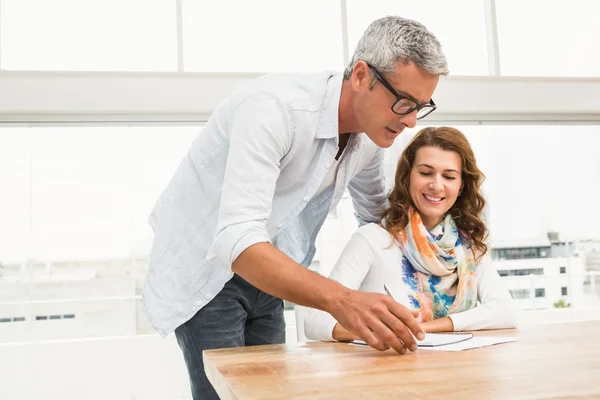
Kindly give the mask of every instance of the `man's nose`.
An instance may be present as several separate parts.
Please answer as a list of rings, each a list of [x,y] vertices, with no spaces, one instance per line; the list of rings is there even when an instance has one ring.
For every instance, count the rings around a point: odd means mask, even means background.
[[[401,116],[398,120],[409,128],[413,128],[416,126],[417,116],[417,109],[409,114]]]

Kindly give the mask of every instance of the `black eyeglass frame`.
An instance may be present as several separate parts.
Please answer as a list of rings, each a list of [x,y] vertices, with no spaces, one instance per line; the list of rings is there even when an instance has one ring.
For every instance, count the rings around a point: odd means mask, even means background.
[[[391,109],[395,114],[400,115],[407,115],[417,110],[417,114],[421,110],[425,108],[429,108],[428,112],[423,115],[417,117],[418,120],[422,119],[429,115],[438,108],[432,98],[428,103],[420,104],[417,100],[410,96],[404,95],[399,94],[392,86],[375,67],[365,62],[370,69],[374,74],[376,79],[389,91],[396,97],[396,101],[392,104]],[[394,110],[395,106],[403,99],[407,99],[415,103],[415,106],[410,108],[408,111],[400,113]]]

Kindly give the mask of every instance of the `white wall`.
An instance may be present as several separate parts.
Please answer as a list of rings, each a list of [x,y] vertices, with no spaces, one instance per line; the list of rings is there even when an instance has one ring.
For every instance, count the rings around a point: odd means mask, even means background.
[[[2,71],[0,75],[0,122],[9,122],[138,121],[206,121],[212,112],[231,90],[242,83],[260,75],[248,73],[117,73],[95,72],[44,72]],[[426,121],[600,121],[600,78],[528,78],[489,76],[449,76],[442,78],[434,97],[439,109],[429,117]]]
[[[19,282],[0,282],[0,318],[25,317],[25,322],[9,322],[0,324],[0,343],[36,340],[132,335],[137,334],[136,283],[133,276],[128,275],[116,276],[98,276],[95,269],[82,267],[81,271],[91,270],[88,279],[69,279],[71,274],[63,273],[58,268],[55,274],[45,276],[25,274]],[[35,320],[39,316],[63,316],[74,315],[73,319]]]
[[[50,399],[73,400],[169,400],[190,399],[189,384],[184,361],[174,335],[163,338],[155,334],[145,335],[63,340],[50,340],[0,344],[0,400],[45,400]],[[287,341],[292,343],[296,342],[295,320],[293,311],[285,311]]]
[[[17,345],[0,345],[0,399],[7,400],[59,399],[64,400],[129,400],[154,399],[158,400],[185,399],[190,398],[187,376],[183,358],[173,335],[165,340],[156,335],[145,335],[130,337],[76,340],[36,343]]]

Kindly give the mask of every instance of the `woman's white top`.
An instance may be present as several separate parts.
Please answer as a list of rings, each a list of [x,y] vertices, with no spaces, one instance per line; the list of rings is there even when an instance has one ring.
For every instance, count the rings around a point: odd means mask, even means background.
[[[371,223],[363,226],[351,237],[329,277],[349,288],[369,292],[385,293],[384,283],[386,283],[399,302],[409,308],[408,287],[404,284],[401,265],[403,254],[393,237],[379,225]],[[512,328],[516,326],[516,320],[513,301],[508,290],[493,265],[491,257],[487,253],[477,265],[477,306],[466,311],[449,315],[452,320],[455,331]],[[337,321],[329,314],[321,310],[309,309],[304,322],[305,336],[313,340],[333,340],[332,331]]]

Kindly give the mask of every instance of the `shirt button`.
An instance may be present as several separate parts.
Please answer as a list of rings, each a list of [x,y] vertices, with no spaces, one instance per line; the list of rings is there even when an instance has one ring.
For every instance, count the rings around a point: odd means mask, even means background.
[[[330,168],[331,164],[329,163],[325,163],[325,167],[328,168]]]
[[[196,305],[200,305],[198,306],[202,305],[202,301],[198,301],[197,300]]]
[[[277,228],[281,229],[283,225],[282,223],[278,223],[277,226]]]
[[[209,299],[213,296],[210,294],[206,294],[205,297],[207,299]]]
[[[304,196],[303,199],[306,203],[309,199],[309,197],[308,196]]]

